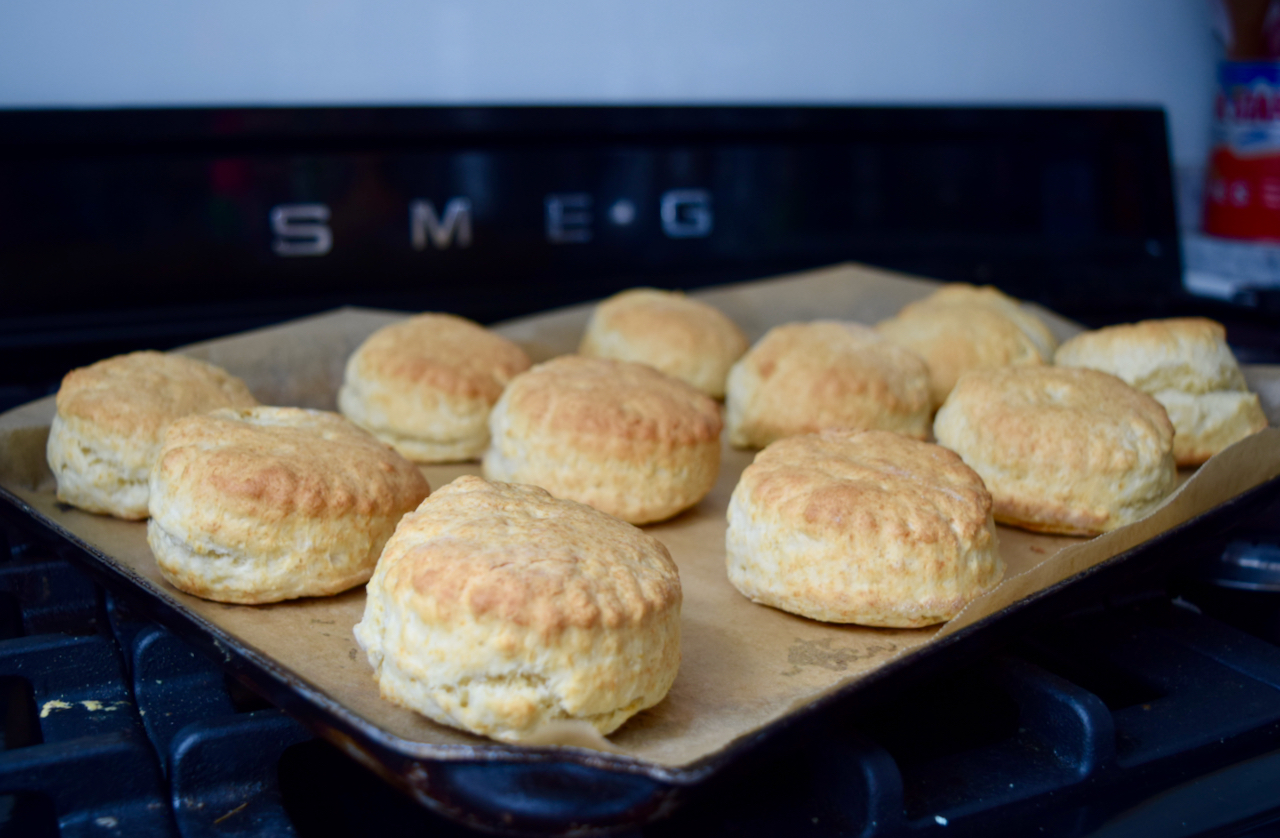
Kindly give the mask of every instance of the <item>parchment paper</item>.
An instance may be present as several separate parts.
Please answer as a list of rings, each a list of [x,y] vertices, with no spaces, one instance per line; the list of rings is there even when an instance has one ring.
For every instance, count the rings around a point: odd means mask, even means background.
[[[867,672],[1137,544],[1280,473],[1280,433],[1274,427],[1231,448],[1189,476],[1174,497],[1144,521],[1094,540],[1047,536],[1001,527],[1001,551],[1008,566],[1004,582],[946,625],[909,631],[822,624],[749,602],[727,583],[724,558],[725,508],[738,476],[754,455],[726,447],[719,480],[710,496],[694,509],[648,530],[668,546],[679,567],[684,588],[682,667],[671,692],[662,703],[632,719],[609,739],[613,749],[655,765],[676,768],[704,758]],[[50,520],[142,576],[140,586],[204,617],[280,663],[365,720],[408,743],[477,744],[485,741],[383,702],[351,631],[363,612],[364,589],[325,599],[311,599],[266,606],[215,604],[179,593],[162,580],[145,542],[144,525],[85,513],[56,503],[43,449],[54,404],[51,397],[0,415],[0,485]],[[346,356],[372,331],[405,315],[365,310],[344,310],[192,347],[186,353],[215,362],[243,378],[262,402],[332,409]],[[731,315],[754,340],[773,324],[798,320],[838,318],[874,323],[930,292],[936,284],[851,264],[812,272],[695,293]],[[575,350],[590,308],[580,306],[503,324],[498,330],[521,343],[536,361]],[[1250,384],[1262,394],[1273,427],[1280,411],[1280,366],[1248,368]],[[423,468],[434,489],[463,473],[479,473],[478,464]],[[1080,327],[1041,311],[1060,339],[1075,333]]]

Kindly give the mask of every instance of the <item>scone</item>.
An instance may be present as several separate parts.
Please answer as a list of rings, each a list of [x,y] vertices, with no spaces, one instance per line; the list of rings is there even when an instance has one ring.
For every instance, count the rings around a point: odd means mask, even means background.
[[[688,383],[712,398],[723,398],[729,369],[748,349],[749,343],[739,327],[718,309],[680,293],[647,288],[638,288],[622,292],[598,304],[593,312],[579,349],[580,355],[649,364],[663,372]]]
[[[415,462],[427,463],[460,461],[477,458],[488,444],[488,415],[508,382],[531,365],[527,356],[518,345],[466,319],[448,314],[426,313],[383,328],[372,334],[349,358],[338,398],[339,409],[346,417]]]
[[[1056,363],[1062,366],[1090,368],[1113,374],[1159,401],[1165,407],[1175,429],[1174,454],[1178,466],[1197,466],[1228,446],[1268,426],[1257,395],[1249,391],[1239,365],[1227,343],[1225,327],[1206,318],[1177,318],[1114,326],[1080,334],[1064,343],[1057,351]]]
[[[222,410],[178,420],[168,428],[150,483],[150,514],[146,537],[164,578],[180,590],[213,601],[252,604],[337,593],[367,581],[385,543],[404,514],[414,509],[430,491],[426,480],[412,463],[335,413],[294,408],[262,407],[243,410]]]
[[[971,369],[1013,365],[1041,365],[1051,363],[1056,340],[1045,324],[1014,300],[993,287],[976,287],[961,283],[945,285],[929,297],[906,306],[895,316],[879,323],[876,328],[889,339],[921,356],[929,367],[934,409],[942,404],[961,375]]]
[[[963,376],[937,415],[933,430],[939,443],[957,452],[982,478],[994,499],[995,520],[1037,531],[1081,535],[1100,534],[1134,522],[1156,508],[1175,489],[1176,473],[1173,452],[1174,430],[1161,404],[1111,375],[1092,370],[1057,367],[1008,367],[971,371]]]
[[[1004,574],[992,513],[992,499],[978,476],[953,451],[886,431],[827,430],[783,439],[764,449],[744,471],[729,503],[726,542],[729,581],[751,600],[816,620],[884,627],[918,627],[949,620],[977,596],[996,586]]]
[[[555,498],[538,487],[487,482],[475,476],[463,476],[442,488],[405,517],[386,546],[368,587],[364,618],[353,629],[373,668],[383,697],[441,723],[502,740],[520,742],[549,721],[584,720],[606,735],[634,714],[659,702],[667,694],[679,668],[681,588],[677,569],[664,545],[639,529],[582,504]]]
[[[1046,361],[1051,358],[1058,343],[1048,326],[1018,300],[1005,294],[993,286],[976,286],[966,283],[949,283],[943,285],[929,297],[906,306],[901,313],[911,317],[914,309],[932,306],[982,306],[1002,313],[1011,320],[1030,338]]]
[[[57,482],[58,500],[88,511],[132,520],[145,519],[148,513],[148,475],[160,449],[161,437],[166,425],[181,417],[226,407],[241,408],[259,404],[242,381],[218,367],[189,357],[143,350],[110,358],[66,374],[56,397],[57,412],[52,422],[46,449],[48,462]]]
[[[768,331],[731,370],[727,386],[726,419],[730,444],[742,448],[761,448],[778,439],[832,427],[891,430],[922,440],[928,436],[931,410],[928,369],[918,356],[891,342],[866,325],[834,321],[783,324]]]
[[[483,458],[483,473],[490,480],[539,485],[558,497],[583,502],[635,525],[666,519],[698,503],[713,487],[719,470],[721,421],[718,404],[689,385],[642,364],[564,355],[535,367],[511,381],[490,417],[491,443]]]

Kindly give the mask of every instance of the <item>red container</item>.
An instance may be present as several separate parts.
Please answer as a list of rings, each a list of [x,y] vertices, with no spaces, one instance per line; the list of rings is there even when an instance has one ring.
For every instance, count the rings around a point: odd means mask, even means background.
[[[1280,241],[1280,61],[1229,62],[1220,63],[1218,86],[1215,105],[1214,146],[1211,152],[1206,179],[1203,227],[1207,234],[1238,239]]]

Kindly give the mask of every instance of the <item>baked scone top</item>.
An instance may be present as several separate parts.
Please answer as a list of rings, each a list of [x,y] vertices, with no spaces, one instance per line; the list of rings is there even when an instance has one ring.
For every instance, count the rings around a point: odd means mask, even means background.
[[[971,369],[1013,365],[1040,365],[1048,362],[1031,338],[1009,318],[997,310],[981,306],[956,305],[952,306],[930,306],[917,309],[909,316],[898,316],[878,323],[876,328],[889,339],[920,355],[928,366],[934,407],[940,406],[963,373]]]
[[[918,357],[884,340],[872,329],[861,324],[835,321],[781,324],[770,330],[752,349],[749,362],[762,380],[777,377],[783,379],[798,374],[809,380],[814,393],[850,392],[873,395],[889,410],[915,411],[919,398],[918,383],[925,370]]]
[[[1057,351],[1055,361],[1059,366],[1084,367],[1102,370],[1117,376],[1148,394],[1170,389],[1195,394],[1224,390],[1244,391],[1248,388],[1238,363],[1226,342],[1226,330],[1220,323],[1206,318],[1191,317],[1156,320],[1106,327],[1078,335],[1065,342]]]
[[[647,363],[668,374],[692,384],[712,396],[724,395],[724,378],[730,365],[748,349],[749,342],[739,327],[722,312],[710,305],[680,293],[649,288],[628,289],[596,305],[581,343],[580,353],[589,357],[598,357]]]
[[[739,355],[747,349],[748,342],[738,326],[717,308],[676,291],[666,291],[650,288],[637,288],[624,291],[601,302],[594,311],[593,317],[603,327],[625,331],[632,335],[652,337],[654,344],[668,344],[674,352],[713,351]]]
[[[864,325],[837,320],[782,324],[769,330],[730,372],[728,403],[730,442],[738,447],[763,447],[777,439],[830,427],[871,427],[896,431],[923,439],[927,436],[931,404],[929,373],[924,360]]]
[[[1058,367],[1008,367],[974,371],[963,376],[944,409],[950,416],[963,412],[966,426],[983,428],[982,438],[1000,449],[1000,461],[1015,462],[1034,454],[1040,461],[1113,469],[1137,447],[1168,451],[1175,432],[1165,409],[1158,401],[1111,375],[1091,369]],[[951,424],[940,412],[935,427]]]
[[[585,505],[556,498],[537,486],[488,482],[468,474],[443,487],[402,520],[380,558],[383,590],[395,601],[405,604],[427,623],[454,623],[466,618],[515,625],[549,639],[570,628],[587,629],[636,626],[681,604],[679,573],[664,544],[640,529]]]
[[[976,286],[966,283],[949,283],[944,285],[927,298],[907,305],[899,313],[899,317],[909,317],[922,308],[934,306],[975,306],[984,307],[1001,313],[1018,327],[1036,347],[1043,359],[1047,362],[1051,359],[1058,344],[1057,340],[1047,326],[1036,316],[1022,307],[1021,303],[993,286]]]
[[[698,445],[717,440],[722,427],[719,407],[714,401],[690,385],[642,364],[569,355],[546,362],[513,380],[504,397],[507,421],[523,435],[536,433],[573,438],[575,449],[601,449],[614,457],[627,459],[627,441],[643,444],[631,452],[640,459],[650,456],[654,446],[681,446]]]
[[[349,362],[348,374],[392,384],[426,386],[452,396],[494,403],[512,378],[530,367],[530,359],[517,344],[469,320],[451,314],[425,313],[375,331],[355,352]]]
[[[870,539],[885,539],[896,544],[909,543],[938,547],[953,542],[962,547],[987,547],[993,539],[988,527],[993,501],[979,476],[952,451],[888,431],[829,429],[818,433],[785,438],[764,449],[743,473],[741,491],[750,493],[757,508],[768,510],[771,517],[789,521],[817,538],[864,542]]]
[[[1174,428],[1160,402],[1111,375],[1090,369],[1058,367],[1006,367],[971,371],[963,376],[938,414],[933,428],[939,443],[955,450],[982,476],[994,499],[996,520],[1039,531],[1089,535],[1111,531],[1141,518],[1161,503],[1175,487]]]
[[[324,519],[351,516],[384,516],[414,506],[430,491],[419,469],[336,413],[295,408],[266,407],[241,410],[222,410],[178,420],[165,432],[163,453],[152,476],[153,488],[159,481],[181,487],[181,500],[193,513],[225,515],[227,526],[258,527],[295,517]]]
[[[930,296],[903,307],[897,315],[880,322],[876,327],[882,334],[924,358],[929,368],[933,405],[935,409],[943,403],[961,375],[972,369],[1012,365],[1039,365],[1051,363],[1056,341],[1049,329],[1033,314],[1024,310],[1018,301],[991,287],[977,287],[963,283],[953,283],[941,287]]]
[[[158,442],[163,428],[177,418],[218,408],[250,407],[259,404],[242,381],[219,367],[190,357],[147,350],[113,357],[70,372],[65,376],[56,397],[57,412],[66,420],[86,422],[113,436]]]

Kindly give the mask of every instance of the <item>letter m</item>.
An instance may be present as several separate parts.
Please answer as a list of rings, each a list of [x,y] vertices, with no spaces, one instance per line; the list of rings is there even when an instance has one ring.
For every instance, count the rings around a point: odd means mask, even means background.
[[[467,197],[454,197],[445,204],[443,219],[439,217],[432,202],[428,200],[415,200],[410,203],[410,224],[411,242],[413,249],[420,251],[426,249],[429,241],[437,249],[447,249],[455,238],[459,248],[469,247],[472,241],[471,204]]]

